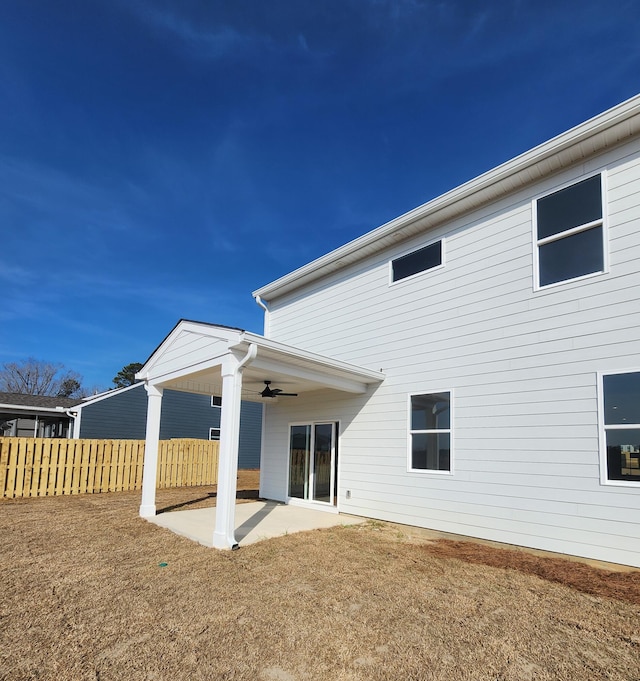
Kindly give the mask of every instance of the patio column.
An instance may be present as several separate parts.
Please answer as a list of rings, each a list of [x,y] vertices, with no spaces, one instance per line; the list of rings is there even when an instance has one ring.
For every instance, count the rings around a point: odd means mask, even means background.
[[[238,547],[235,537],[235,516],[240,420],[242,381],[242,367],[256,356],[256,347],[252,345],[247,355],[241,362],[232,354],[225,357],[221,367],[222,385],[222,397],[220,431],[220,442],[215,527],[213,537],[213,547],[221,549],[233,549]]]
[[[156,493],[158,450],[163,389],[150,384],[145,384],[148,395],[145,450],[143,469],[142,498],[139,513],[141,517],[154,517],[156,513],[155,497]]]

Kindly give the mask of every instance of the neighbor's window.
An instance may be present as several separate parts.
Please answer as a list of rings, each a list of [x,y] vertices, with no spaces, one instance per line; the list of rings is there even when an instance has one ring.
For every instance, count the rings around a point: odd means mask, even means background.
[[[438,471],[451,472],[451,395],[449,391],[429,394],[411,395],[410,400],[411,415],[410,420],[410,469],[422,471]]]
[[[621,481],[640,482],[640,372],[604,375],[602,381],[603,401],[603,414],[601,420],[604,431],[604,445],[606,453],[606,480],[611,481]]]
[[[538,286],[543,287],[557,283],[576,279],[588,275],[605,271],[605,258],[602,190],[602,176],[599,174],[541,198],[535,202],[538,258]]]
[[[219,396],[213,396],[212,394],[211,399],[211,406],[214,407],[221,407],[222,402],[222,398]]]
[[[392,282],[396,282],[422,272],[438,267],[442,264],[442,241],[438,241],[425,247],[421,248],[401,257],[392,260],[391,265],[391,278]]]
[[[210,428],[209,431],[209,440],[214,440],[219,441],[220,439],[220,428]]]

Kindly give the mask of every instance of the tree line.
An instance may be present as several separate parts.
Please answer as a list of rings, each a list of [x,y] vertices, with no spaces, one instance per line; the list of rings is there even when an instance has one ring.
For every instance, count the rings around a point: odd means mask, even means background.
[[[66,368],[63,364],[40,360],[31,357],[21,361],[4,363],[0,369],[0,392],[15,393],[31,395],[77,398],[87,397],[92,391],[83,386],[83,377],[77,372]],[[126,387],[136,382],[135,373],[144,366],[140,363],[130,363],[122,368],[112,380],[115,388]]]

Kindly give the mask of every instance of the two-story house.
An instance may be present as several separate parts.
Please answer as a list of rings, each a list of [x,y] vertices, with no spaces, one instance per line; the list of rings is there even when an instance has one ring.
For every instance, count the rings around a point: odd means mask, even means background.
[[[143,517],[154,514],[153,424],[165,387],[223,394],[220,478],[229,493],[221,492],[213,545],[233,547],[233,507],[240,399],[265,402],[261,462],[261,497],[640,567],[640,100],[637,96],[257,290],[253,296],[265,310],[264,336],[207,324],[180,322],[138,374],[149,386],[148,470],[141,508]]]

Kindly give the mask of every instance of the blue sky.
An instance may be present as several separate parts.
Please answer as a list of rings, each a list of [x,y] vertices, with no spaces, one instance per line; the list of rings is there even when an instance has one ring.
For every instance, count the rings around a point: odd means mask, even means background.
[[[108,387],[123,364],[145,360],[180,317],[262,331],[262,313],[250,296],[251,291],[612,106],[640,92],[640,3],[545,0],[458,1],[402,0],[23,0],[0,5],[0,364],[30,356],[61,363],[83,375],[87,387]]]

